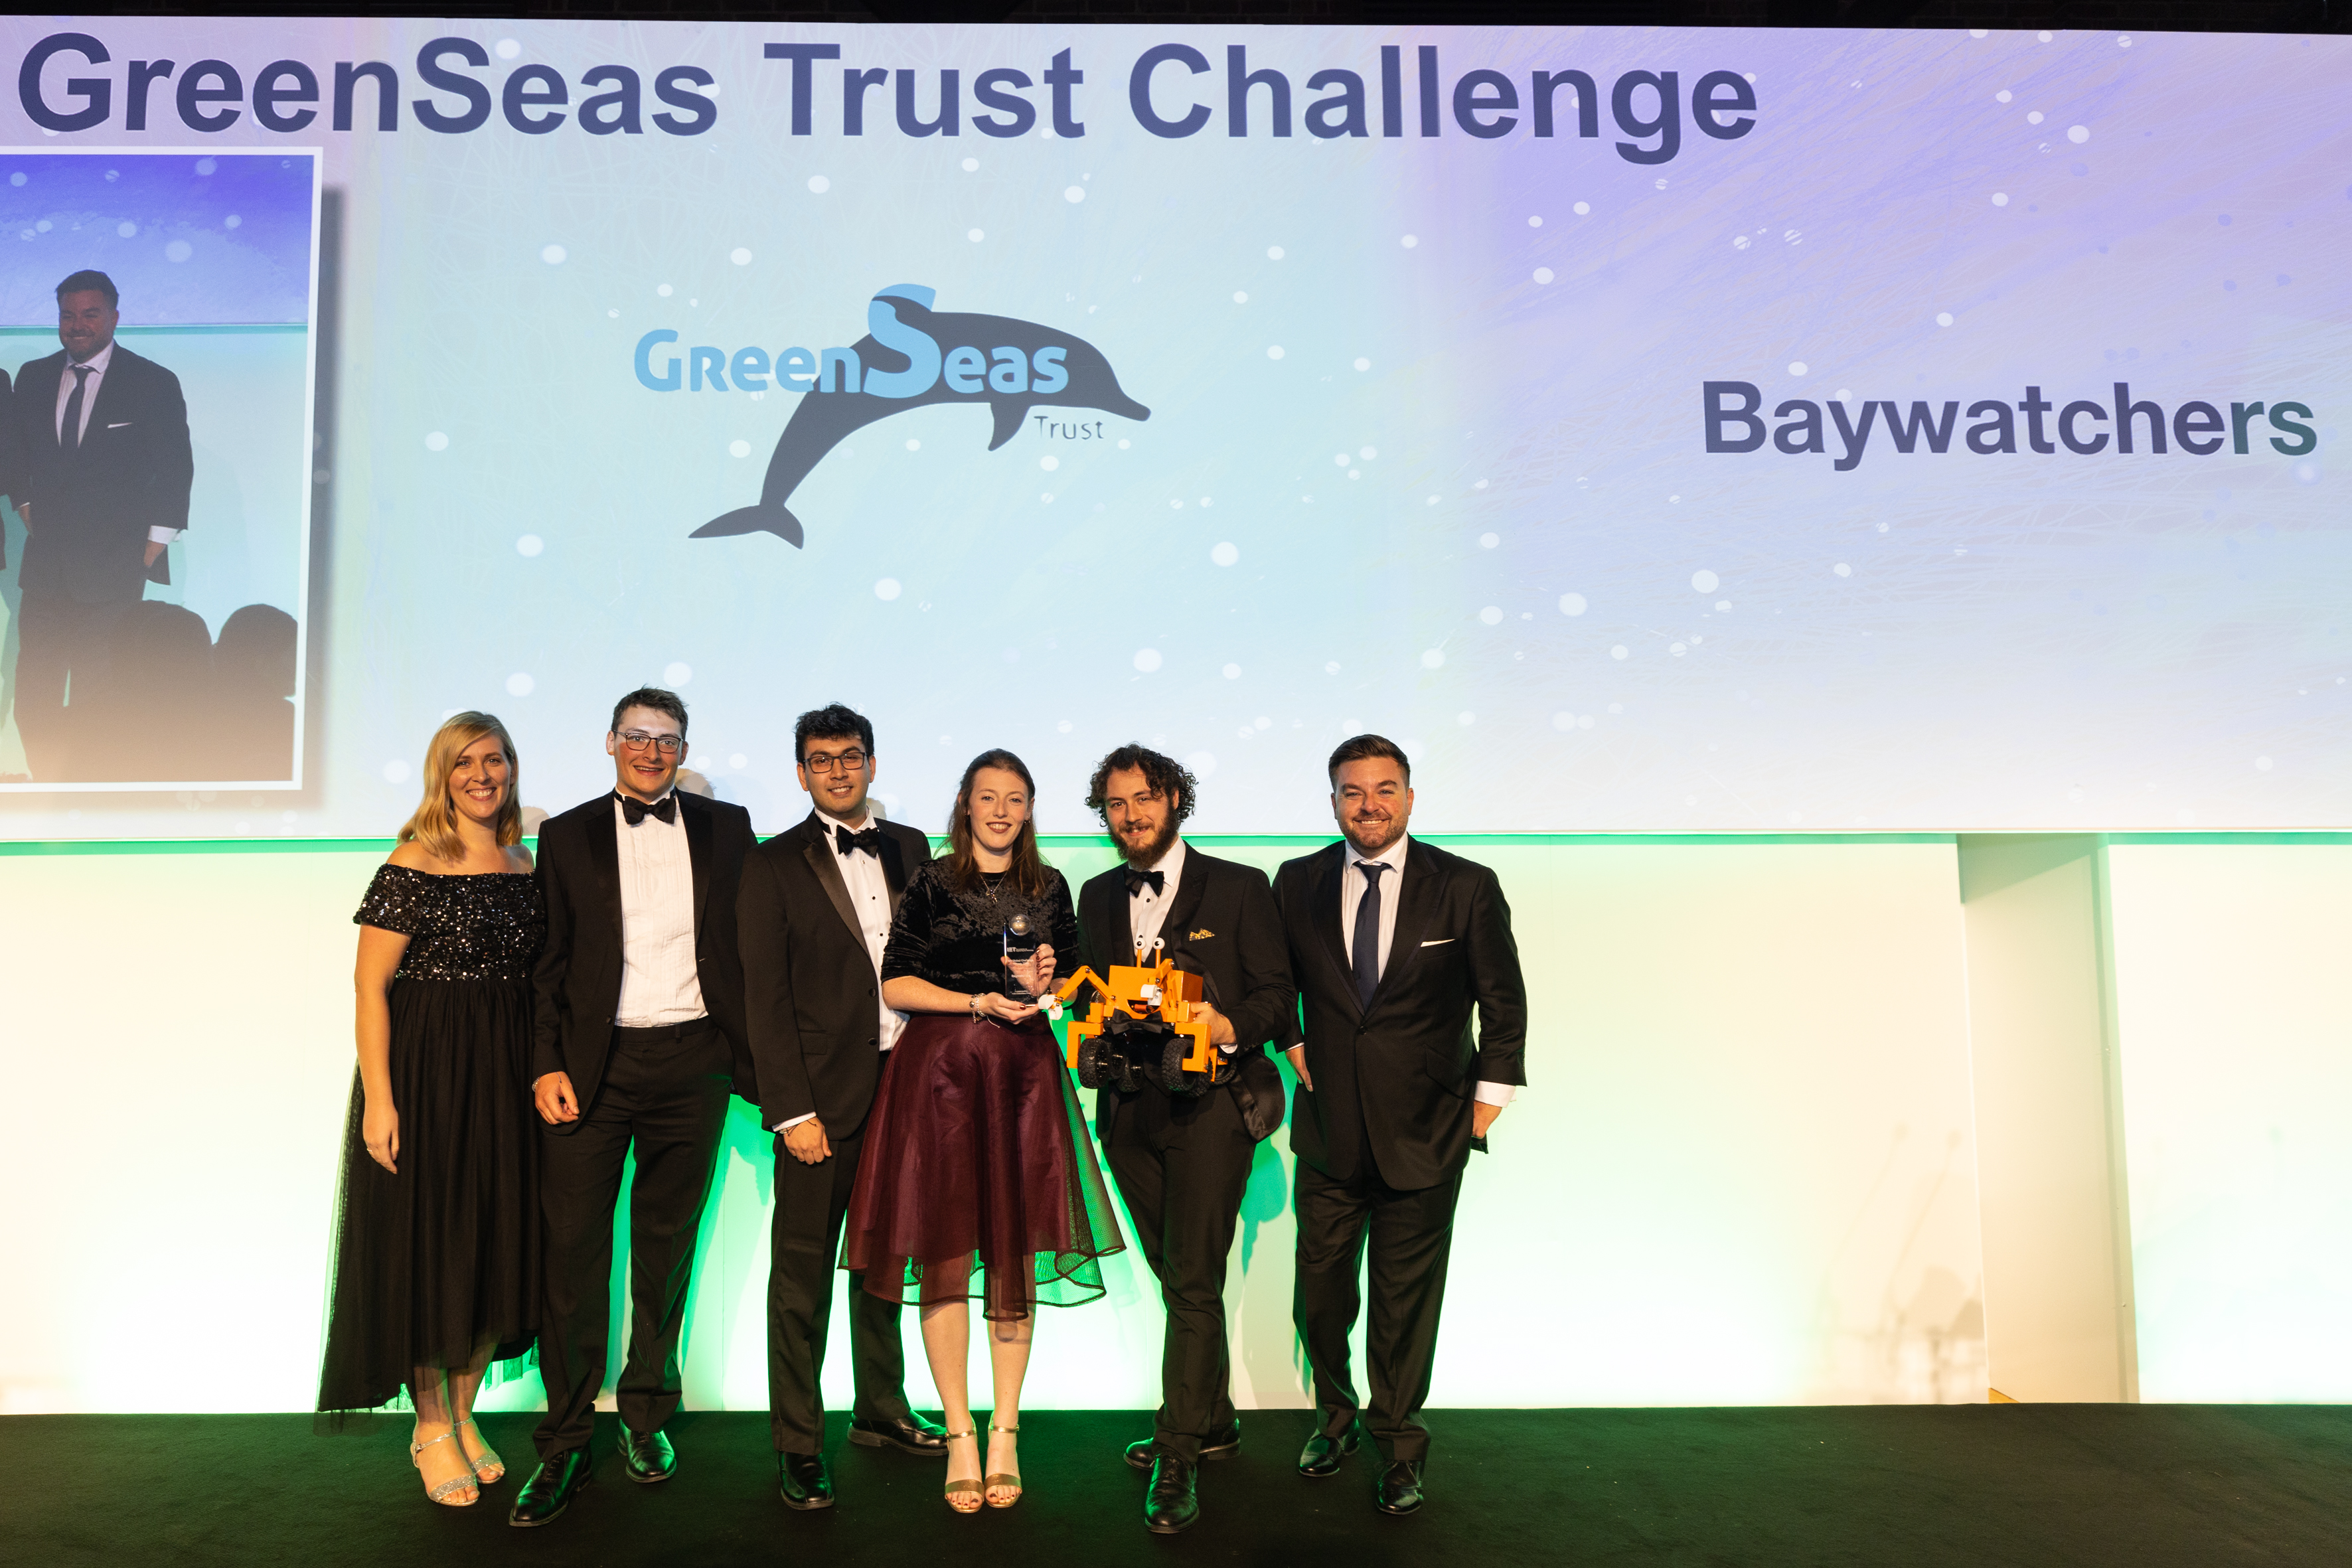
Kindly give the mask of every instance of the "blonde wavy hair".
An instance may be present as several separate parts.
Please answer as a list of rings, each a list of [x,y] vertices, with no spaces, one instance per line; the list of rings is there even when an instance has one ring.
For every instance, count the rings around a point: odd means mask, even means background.
[[[399,842],[418,841],[435,858],[454,862],[466,854],[449,795],[449,779],[462,752],[483,738],[495,735],[509,764],[507,788],[496,818],[497,841],[502,847],[520,843],[522,818],[519,799],[519,763],[511,738],[503,723],[492,714],[468,710],[453,715],[439,727],[429,744],[424,768],[424,796],[418,807],[399,831]]]

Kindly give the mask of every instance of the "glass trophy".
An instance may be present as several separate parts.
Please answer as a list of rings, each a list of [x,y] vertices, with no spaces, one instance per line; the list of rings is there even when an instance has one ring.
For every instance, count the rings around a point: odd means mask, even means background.
[[[1003,954],[1013,963],[1024,963],[1035,956],[1040,942],[1026,913],[1015,913],[1003,929]],[[1008,971],[1006,982],[1006,994],[1010,1000],[1021,1004],[1033,1003],[1039,999]]]

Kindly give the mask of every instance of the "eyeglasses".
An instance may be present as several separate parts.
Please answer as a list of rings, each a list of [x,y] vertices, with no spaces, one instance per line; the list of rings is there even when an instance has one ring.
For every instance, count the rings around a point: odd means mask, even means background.
[[[639,731],[619,732],[617,739],[625,749],[641,752],[653,747],[665,756],[675,756],[684,749],[683,737],[671,734],[654,734]]]
[[[854,749],[837,755],[818,753],[806,756],[801,764],[811,772],[821,774],[829,774],[838,772],[855,773],[862,769],[869,759],[868,753]]]

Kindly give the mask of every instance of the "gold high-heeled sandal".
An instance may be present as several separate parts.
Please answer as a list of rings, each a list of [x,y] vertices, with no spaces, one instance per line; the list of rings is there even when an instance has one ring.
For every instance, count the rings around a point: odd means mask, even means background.
[[[1013,1495],[1001,1503],[992,1498],[986,1498],[987,1506],[999,1509],[1009,1508],[1016,1504],[1022,1494],[1022,1476],[1017,1472],[996,1472],[984,1475],[983,1488],[989,1490],[1009,1486]],[[1019,1426],[1001,1426],[992,1421],[988,1429],[992,1433],[999,1432],[1018,1436]]]
[[[504,1478],[506,1468],[500,1457],[488,1446],[474,1418],[470,1416],[456,1424],[458,1428],[473,1426],[481,1450],[478,1458],[468,1456],[468,1462],[478,1480],[484,1485],[494,1485]]]
[[[476,1478],[469,1467],[467,1474],[448,1479],[428,1489],[428,1500],[444,1506],[459,1507],[471,1506],[480,1500]],[[412,1464],[421,1472],[421,1455],[425,1449],[453,1438],[456,1435],[454,1426],[451,1431],[421,1444],[411,1441]],[[457,1494],[462,1490],[473,1494],[460,1498]],[[458,1452],[464,1456],[461,1445]]]
[[[980,1510],[980,1503],[977,1500],[970,1508],[959,1506],[958,1498],[969,1495],[978,1500],[984,1489],[982,1481],[964,1479],[946,1481],[944,1497],[951,1510],[962,1514],[976,1514]],[[943,1435],[943,1441],[949,1443],[962,1438],[977,1438],[977,1430],[968,1429],[961,1432],[948,1432]]]

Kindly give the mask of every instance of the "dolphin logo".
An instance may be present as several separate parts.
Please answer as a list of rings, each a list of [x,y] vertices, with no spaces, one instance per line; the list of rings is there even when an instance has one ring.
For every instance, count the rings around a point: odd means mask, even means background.
[[[691,538],[718,538],[767,531],[798,548],[803,544],[803,528],[785,503],[826,454],[856,429],[911,408],[942,403],[986,403],[994,416],[991,452],[1007,443],[1034,405],[1086,407],[1143,422],[1150,411],[1123,392],[1106,357],[1092,345],[1055,329],[1009,317],[932,311],[935,290],[919,285],[897,285],[877,293],[868,306],[869,332],[847,352],[826,350],[824,368],[786,424],[769,463],[758,503],[729,511],[695,530]]]

